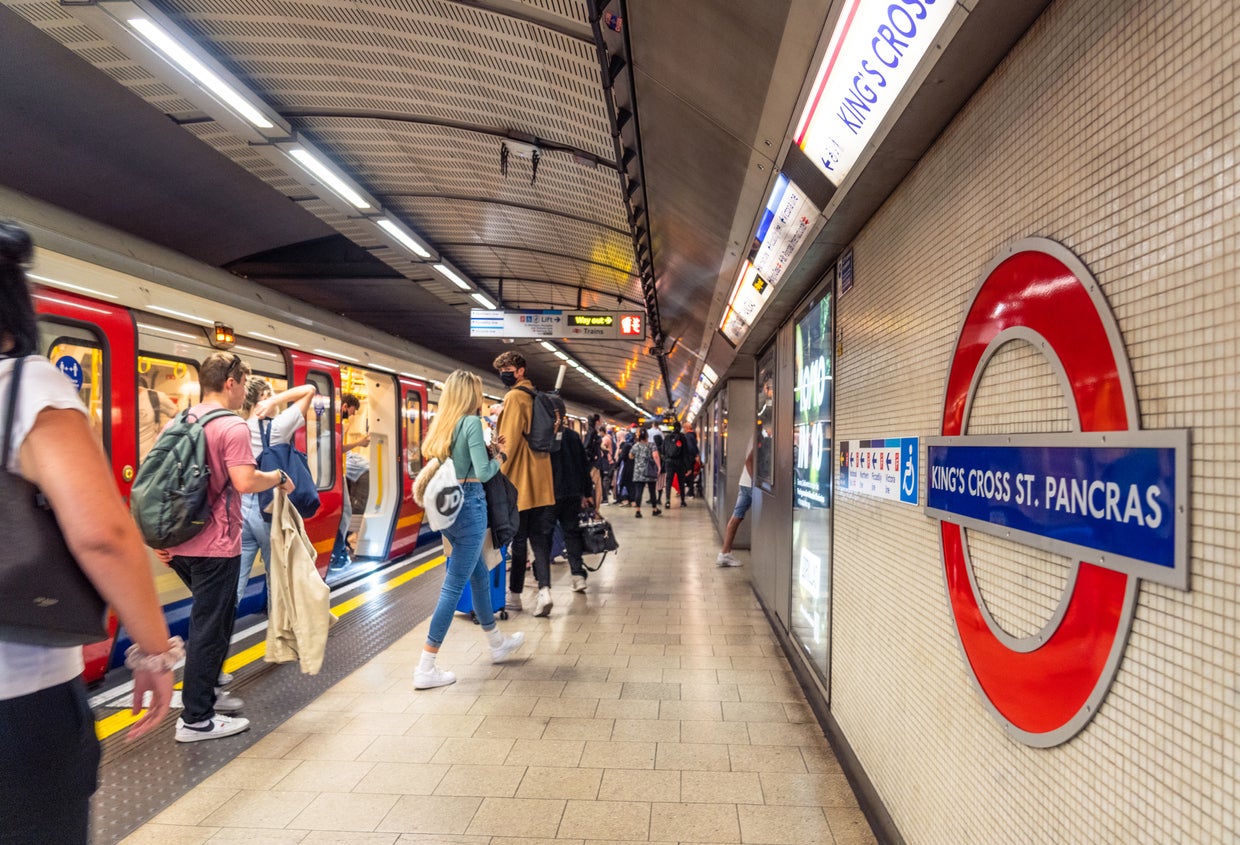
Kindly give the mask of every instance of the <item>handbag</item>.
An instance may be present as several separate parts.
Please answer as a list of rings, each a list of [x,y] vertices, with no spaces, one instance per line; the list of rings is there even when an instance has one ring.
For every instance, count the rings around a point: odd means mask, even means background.
[[[430,528],[436,532],[452,526],[464,502],[463,491],[457,478],[453,460],[449,457],[440,462],[433,458],[423,467],[414,483],[413,494],[416,502],[424,508]]]
[[[0,640],[42,646],[65,647],[82,645],[107,639],[106,603],[84,573],[68,548],[55,516],[43,495],[34,484],[7,470],[12,445],[11,436],[20,378],[25,358],[15,360],[4,430],[3,450],[0,454],[0,500],[6,504],[0,511],[0,536],[6,537],[0,559]]]
[[[603,554],[598,563],[594,568],[584,564],[589,571],[597,571],[602,565],[608,553],[618,550],[619,546],[610,523],[595,512],[581,512],[578,524],[581,536],[583,554]]]

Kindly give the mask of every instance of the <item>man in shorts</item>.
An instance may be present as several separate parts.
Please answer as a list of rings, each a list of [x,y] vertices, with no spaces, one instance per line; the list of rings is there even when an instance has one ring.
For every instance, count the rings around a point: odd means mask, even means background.
[[[736,567],[742,564],[732,553],[732,547],[738,528],[752,505],[752,476],[754,456],[754,441],[751,437],[739,482],[738,494],[732,515],[725,528],[722,550],[717,558],[717,567]]]

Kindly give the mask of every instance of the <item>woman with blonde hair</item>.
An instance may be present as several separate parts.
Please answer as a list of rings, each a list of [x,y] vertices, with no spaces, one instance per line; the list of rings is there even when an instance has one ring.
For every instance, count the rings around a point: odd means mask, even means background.
[[[426,644],[414,676],[415,689],[425,689],[453,684],[457,678],[453,673],[436,667],[435,660],[452,620],[466,581],[471,585],[475,612],[491,648],[492,662],[500,662],[524,643],[523,632],[504,637],[496,624],[491,600],[490,575],[482,556],[484,537],[488,527],[487,507],[483,483],[499,472],[500,463],[506,459],[503,436],[495,435],[489,448],[485,443],[480,413],[483,401],[481,380],[477,375],[457,369],[444,382],[437,413],[431,424],[422,448],[424,458],[443,461],[451,457],[463,495],[463,502],[454,522],[442,531],[452,546],[438,603],[432,616]]]

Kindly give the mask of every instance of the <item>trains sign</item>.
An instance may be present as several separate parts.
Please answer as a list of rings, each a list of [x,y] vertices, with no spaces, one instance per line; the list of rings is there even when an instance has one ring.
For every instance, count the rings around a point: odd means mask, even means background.
[[[928,438],[926,515],[939,520],[948,597],[964,659],[986,706],[1012,738],[1034,747],[1052,747],[1073,738],[1095,716],[1121,664],[1142,579],[1188,590],[1188,431],[1140,431],[1136,392],[1118,327],[1097,285],[1082,262],[1058,243],[1034,238],[1015,244],[992,264],[969,304],[948,371],[940,438]],[[1075,562],[1057,608],[1041,631],[1021,639],[1001,630],[981,597],[970,556],[965,527],[1070,557]],[[981,377],[995,351],[1012,340],[1028,342],[1045,355],[1065,392],[1070,431],[1057,433],[968,435],[968,422]]]

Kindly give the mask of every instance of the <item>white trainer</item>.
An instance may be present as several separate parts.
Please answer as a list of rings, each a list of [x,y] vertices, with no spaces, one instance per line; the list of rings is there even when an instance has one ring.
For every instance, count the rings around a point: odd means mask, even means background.
[[[505,606],[507,610],[519,611],[523,610],[521,594],[512,592],[511,591],[507,593],[506,603]]]
[[[179,718],[176,725],[175,740],[179,742],[193,742],[214,739],[234,735],[248,730],[250,726],[249,720],[242,717],[233,717],[218,714],[208,720],[195,724],[188,724]]]
[[[221,671],[217,681],[217,686],[222,687],[226,686],[234,680],[234,676],[233,674]]]
[[[553,606],[553,603],[549,587],[543,587],[539,589],[536,607],[534,612],[534,616],[539,617],[544,617],[548,616]]]
[[[720,553],[717,558],[717,566],[722,567],[738,567],[742,565],[741,562],[730,553]]]
[[[244,701],[239,697],[222,690],[216,689],[216,698],[213,709],[218,713],[233,713],[241,710],[244,706]]]
[[[586,591],[587,587],[587,579],[583,576],[572,576],[571,583],[571,587],[572,591],[582,593]]]
[[[492,659],[492,663],[499,663],[503,661],[513,652],[520,648],[525,642],[524,632],[517,632],[511,635],[505,636],[501,645],[491,649]]]
[[[414,674],[414,688],[419,690],[439,687],[453,684],[456,680],[455,674],[450,671],[444,670],[437,667],[424,671],[419,669]]]

